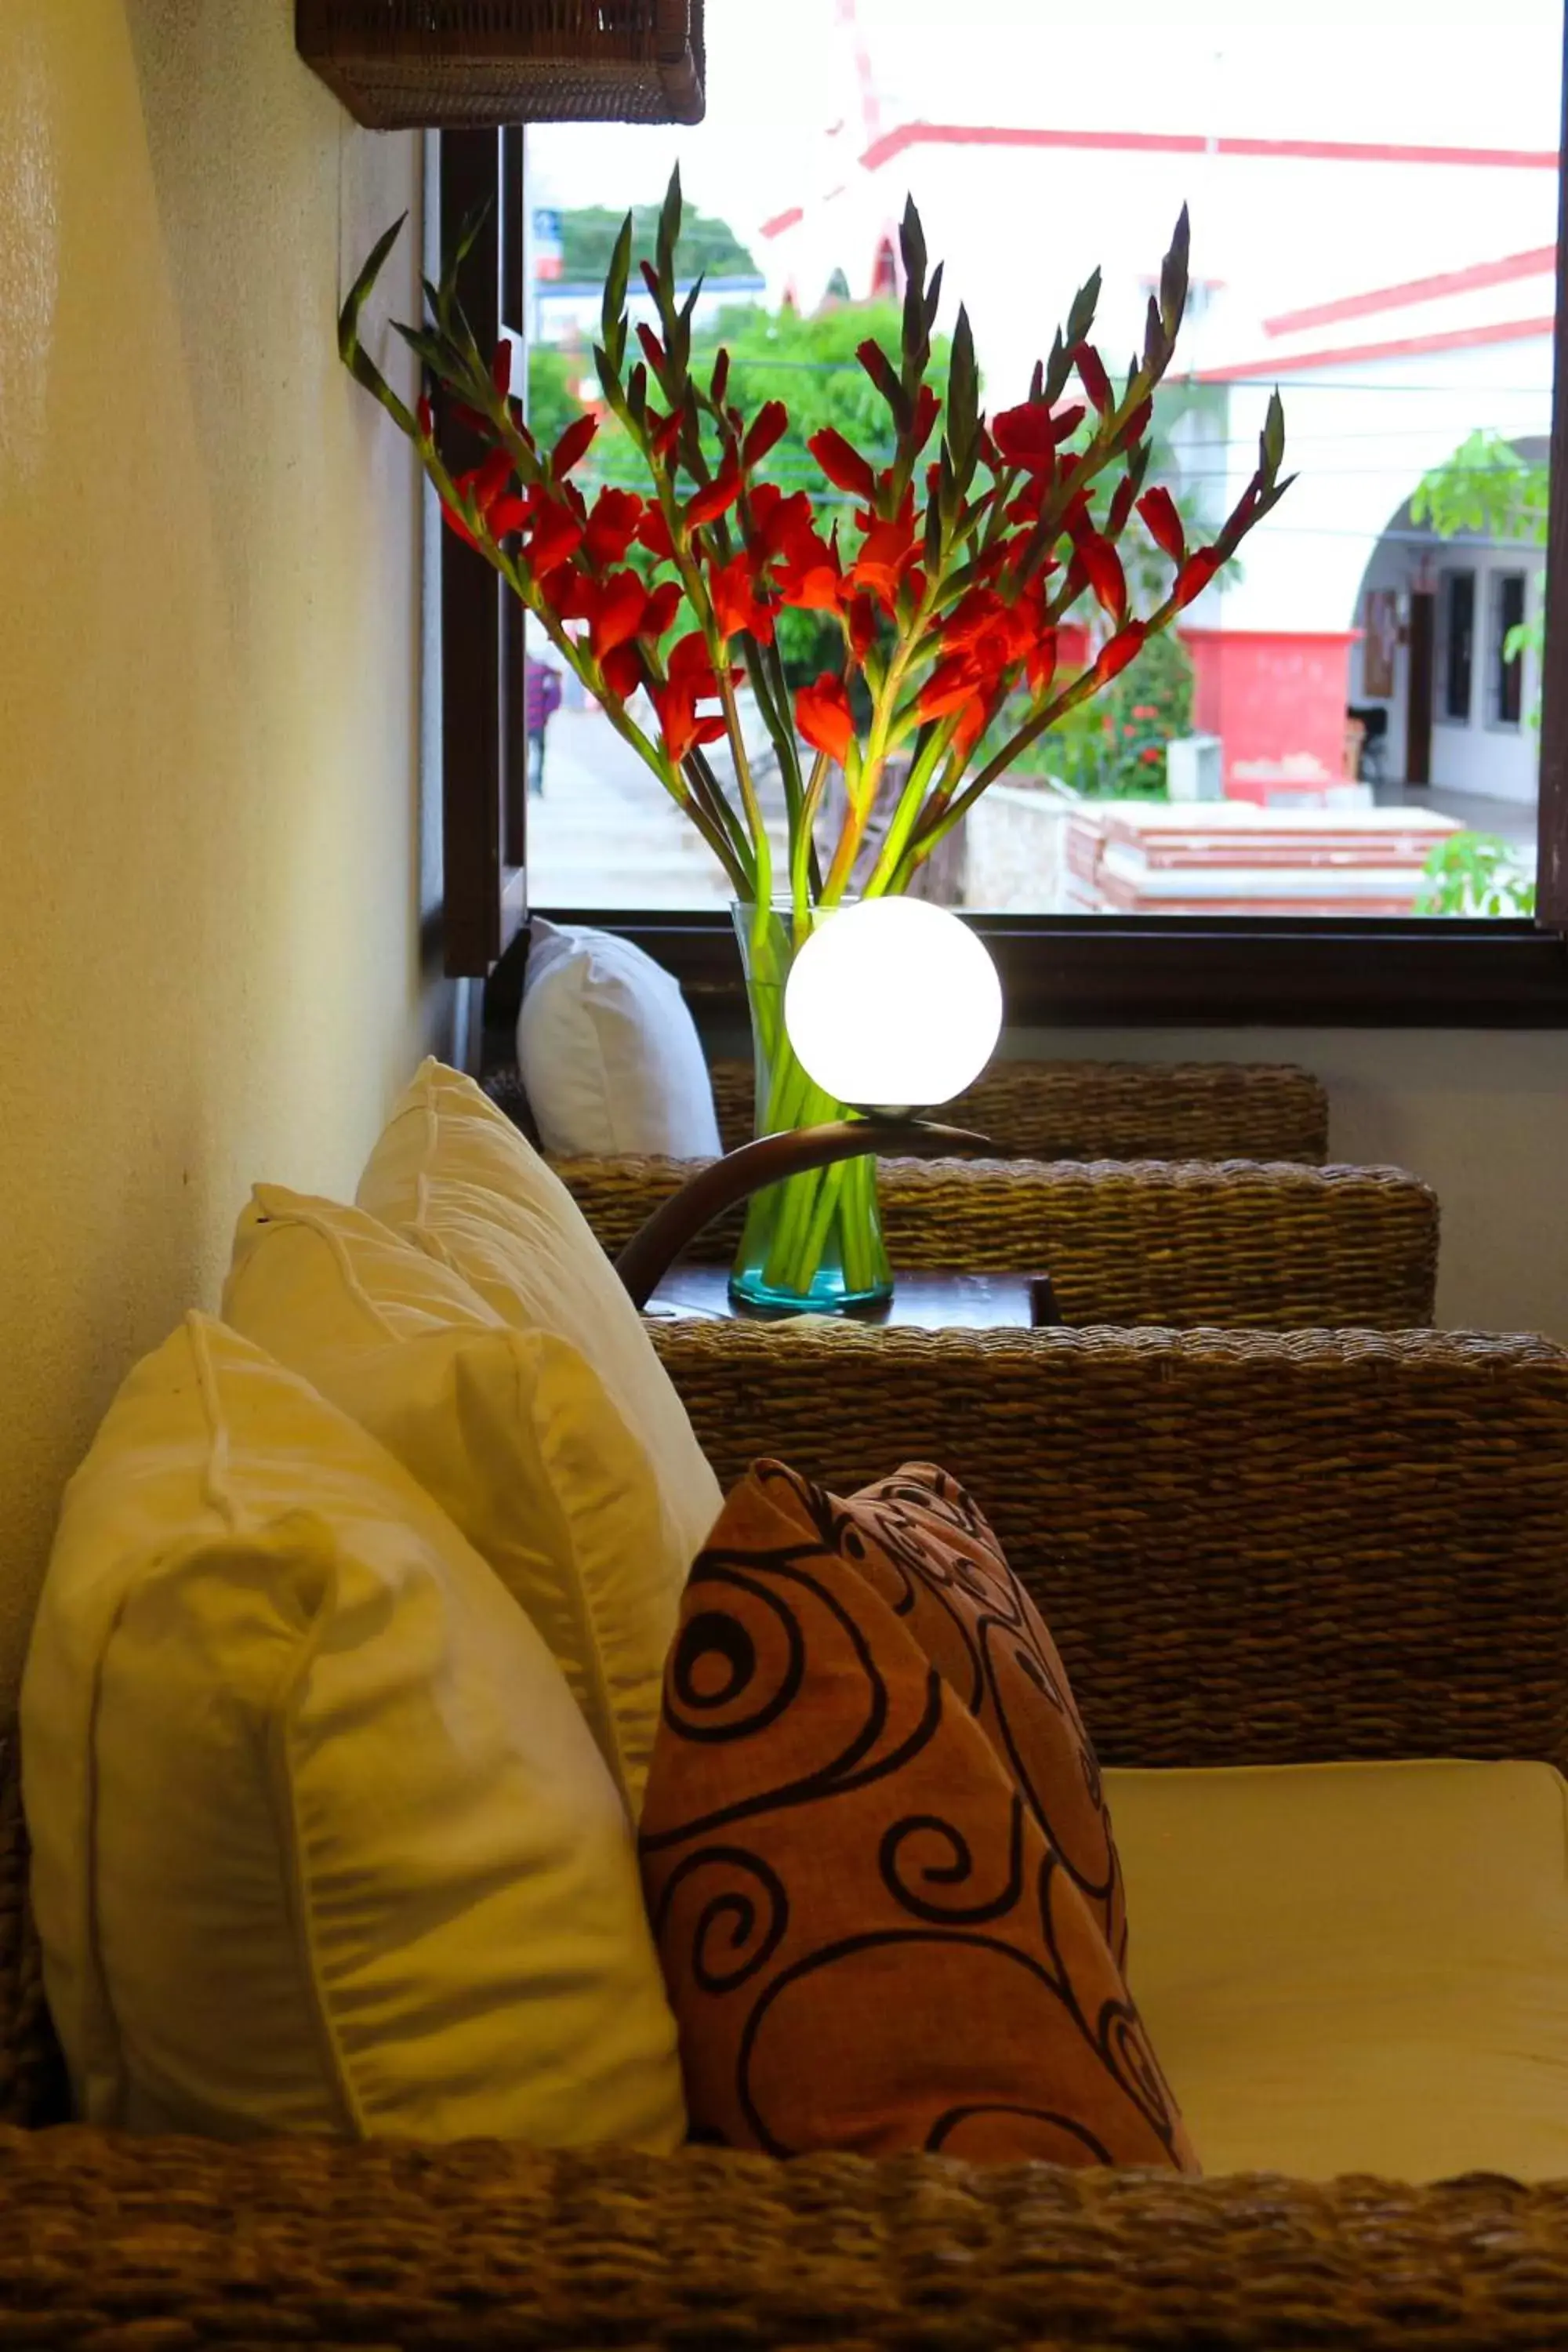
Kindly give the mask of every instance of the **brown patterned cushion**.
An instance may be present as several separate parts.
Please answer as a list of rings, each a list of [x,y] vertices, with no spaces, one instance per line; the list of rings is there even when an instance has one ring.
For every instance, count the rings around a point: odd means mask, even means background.
[[[1066,1670],[1044,1622],[1013,1571],[982,1509],[964,1487],[934,1465],[913,1463],[842,1502],[810,1488],[826,1516],[817,1522],[824,1540],[850,1560],[890,1604],[989,1738],[1048,1840],[1090,1905],[1121,1969],[1126,1970],[1127,1919],[1121,1873],[1097,1758],[1074,1702]]]
[[[679,2032],[692,2126],[700,2137],[781,2155],[829,2147],[879,2153],[921,2147],[972,2157],[1196,2168],[1193,2152],[1097,1914],[982,1725],[880,1590],[862,1518],[778,1464],[759,1463],[731,1494],[692,1572],[670,1661],[640,1831],[645,1886]],[[1058,1810],[1054,1788],[1038,1792],[1046,1821]]]

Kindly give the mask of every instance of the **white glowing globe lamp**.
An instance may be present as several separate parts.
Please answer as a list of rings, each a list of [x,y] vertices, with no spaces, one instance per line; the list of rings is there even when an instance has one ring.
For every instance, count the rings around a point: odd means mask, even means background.
[[[795,1055],[809,1077],[835,1100],[855,1108],[910,1109],[945,1103],[970,1085],[988,1063],[1000,1035],[1003,1008],[1000,977],[980,939],[954,913],[929,902],[894,896],[858,903],[825,917],[797,955],[785,987],[784,1021]]]

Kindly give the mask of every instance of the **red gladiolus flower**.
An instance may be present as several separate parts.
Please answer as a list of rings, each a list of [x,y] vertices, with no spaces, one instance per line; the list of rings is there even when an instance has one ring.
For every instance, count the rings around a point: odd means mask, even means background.
[[[805,741],[843,767],[854,739],[854,724],[844,680],[826,671],[821,674],[814,686],[798,688],[795,698],[796,725]]]
[[[671,650],[667,667],[670,680],[693,688],[700,699],[715,698],[719,691],[706,641],[700,630],[692,630],[678,641]]]
[[[1197,550],[1184,561],[1177,576],[1173,592],[1177,609],[1184,608],[1194,600],[1211,581],[1219,568],[1221,560],[1217,550],[1211,546]]]
[[[647,599],[637,635],[655,643],[673,624],[680,607],[683,592],[680,582],[674,580],[668,580],[658,584]]]
[[[1049,410],[1041,403],[1026,403],[992,417],[990,430],[997,450],[1007,465],[1022,467],[1030,472],[1048,476],[1055,467],[1057,437]]]
[[[772,608],[760,595],[745,553],[735,556],[729,563],[710,571],[709,584],[717,628],[723,638],[748,632],[761,644],[771,644],[774,632]]]
[[[636,572],[628,569],[611,574],[599,584],[595,609],[590,620],[590,642],[595,657],[602,664],[607,655],[639,634],[647,601],[647,590]]]
[[[939,718],[969,703],[980,691],[982,679],[974,665],[966,656],[955,656],[940,661],[921,688],[916,704],[917,715],[922,719]]]
[[[1155,543],[1180,566],[1185,560],[1184,533],[1180,516],[1170,492],[1157,486],[1146,492],[1137,502],[1137,509]]]
[[[546,498],[536,502],[527,549],[528,561],[536,579],[542,580],[568,561],[580,545],[584,535],[582,524],[565,507]]]
[[[994,716],[1001,698],[999,694],[986,695],[977,694],[962,711],[951,739],[950,751],[961,767],[967,761]]]
[[[597,419],[590,415],[585,415],[572,423],[563,432],[556,445],[551,459],[551,474],[556,482],[562,482],[585,453],[598,430]]]
[[[1097,352],[1086,342],[1080,342],[1074,349],[1072,356],[1080,382],[1090,401],[1101,415],[1109,413],[1114,405],[1114,399],[1109,377]]]
[[[668,525],[662,511],[657,504],[648,502],[634,532],[635,539],[659,561],[668,562],[673,560],[674,551]]]
[[[863,664],[875,643],[878,608],[868,595],[857,595],[848,604],[846,619],[851,651],[857,662]]]
[[[870,464],[835,429],[826,427],[811,437],[806,445],[826,476],[836,486],[869,502],[875,496],[876,478]]]
[[[589,561],[602,566],[622,562],[636,535],[644,512],[644,503],[637,493],[608,487],[600,492],[589,515],[583,545]]]
[[[455,507],[443,499],[441,502],[441,511],[443,521],[465,544],[477,548],[479,543],[464,519]]]
[[[681,425],[681,416],[679,411],[666,416],[650,408],[646,412],[646,423],[653,453],[662,461],[668,462],[679,439]]]
[[[523,529],[529,518],[531,509],[527,498],[520,496],[502,496],[487,510],[486,520],[491,537],[498,541]]]
[[[574,567],[557,573],[552,580],[550,590],[550,604],[556,619],[563,622],[573,619],[591,620],[597,605],[598,583],[586,572]]]
[[[721,740],[727,730],[722,717],[699,718],[696,709],[696,697],[691,688],[673,681],[661,688],[650,682],[647,689],[658,716],[667,749],[672,760],[679,764],[695,747]]]
[[[781,602],[795,609],[841,610],[849,592],[843,577],[835,539],[826,543],[814,530],[795,534],[788,549],[784,568],[777,575],[775,584]]]
[[[944,651],[953,653],[971,647],[997,625],[1006,610],[999,597],[990,589],[975,588],[969,591],[942,624],[942,636]]]
[[[686,504],[683,519],[689,530],[717,520],[733,505],[742,491],[742,478],[738,461],[732,450],[726,455],[719,474],[713,481],[699,489]]]
[[[1128,597],[1127,583],[1119,555],[1107,540],[1091,531],[1085,531],[1077,542],[1077,559],[1082,565],[1089,585],[1100,605],[1119,625],[1125,619]]]
[[[874,523],[870,528],[849,570],[855,588],[869,592],[889,614],[893,612],[900,582],[913,561],[917,551],[910,523],[901,520]]]
[[[607,688],[624,702],[643,684],[643,665],[641,654],[634,642],[616,646],[601,662],[602,674]]]
[[[665,366],[666,357],[664,345],[649,325],[642,321],[637,328],[638,339],[647,359],[656,373],[661,373]]]
[[[924,446],[935,425],[941,410],[941,401],[933,388],[922,383],[916,394],[912,434],[913,447],[917,452]]]
[[[764,403],[745,435],[742,451],[742,463],[747,469],[758,463],[776,444],[787,430],[789,422],[787,408],[782,401],[774,400]]]
[[[1042,630],[1026,661],[1026,678],[1031,697],[1037,700],[1041,698],[1054,677],[1058,658],[1058,638],[1055,627],[1047,627]]]
[[[1255,477],[1242,495],[1227,521],[1226,530],[1238,535],[1249,521],[1259,499],[1260,484]]]
[[[1097,687],[1112,679],[1134,659],[1145,642],[1147,632],[1145,623],[1134,619],[1106,643],[1094,665],[1091,674]]]
[[[1123,452],[1141,440],[1152,419],[1152,398],[1146,397],[1133,409],[1112,445],[1118,452]]]
[[[804,490],[787,497],[773,483],[763,482],[752,487],[749,495],[749,541],[759,561],[765,562],[789,552],[795,541],[814,540],[813,510],[809,496]]]

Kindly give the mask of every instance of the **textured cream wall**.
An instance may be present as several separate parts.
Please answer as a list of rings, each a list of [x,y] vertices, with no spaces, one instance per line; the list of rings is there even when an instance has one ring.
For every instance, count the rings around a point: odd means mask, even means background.
[[[1230,1028],[1226,1029],[1018,1030],[1007,1048],[1018,1055],[1163,1061],[1212,1059],[1296,1062],[1316,1072],[1328,1087],[1331,1154],[1340,1161],[1392,1163],[1413,1170],[1436,1190],[1442,1212],[1437,1321],[1447,1328],[1539,1331],[1568,1346],[1568,1035],[1562,1032]]]
[[[418,198],[418,142],[358,133],[293,53],[291,0],[0,0],[0,972],[5,980],[0,1106],[0,1705],[13,1684],[59,1489],[121,1373],[190,1303],[215,1301],[235,1214],[254,1178],[340,1192],[351,1187],[391,1094],[413,1064],[438,1003],[418,975],[416,817],[418,511],[405,445],[338,366],[332,332],[341,284],[384,222]]]

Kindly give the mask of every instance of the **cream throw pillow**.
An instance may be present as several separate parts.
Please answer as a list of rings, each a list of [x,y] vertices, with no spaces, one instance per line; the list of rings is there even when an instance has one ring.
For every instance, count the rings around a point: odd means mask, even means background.
[[[710,1073],[695,1024],[676,979],[633,942],[598,929],[558,928],[535,916],[531,922],[529,953],[515,1038],[519,1072],[545,1150],[557,1157],[632,1154],[711,1159],[721,1150]]]
[[[263,1185],[240,1217],[224,1305],[226,1320],[299,1373],[394,1454],[436,1501],[525,1609],[556,1658],[635,1818],[639,1810],[658,1711],[664,1666],[689,1564],[646,1455],[578,1349],[547,1331],[517,1331],[447,1267],[401,1240],[364,1212]]]
[[[684,2126],[676,2040],[644,1916],[626,1811],[561,1675],[528,1619],[428,1497],[385,1452],[293,1375],[220,1324],[195,1315],[128,1379],[68,1491],[26,1666],[22,1702],[24,1785],[48,1995],[83,2115],[100,2125],[207,2134],[493,2135],[550,2146],[616,2141],[668,2150]]]
[[[519,1131],[469,1078],[429,1058],[397,1103],[365,1169],[355,1197],[360,1207],[457,1272],[513,1328],[549,1331],[577,1348],[596,1374],[651,1464],[689,1567],[716,1519],[722,1497],[680,1402],[612,1266],[564,1186]]]

